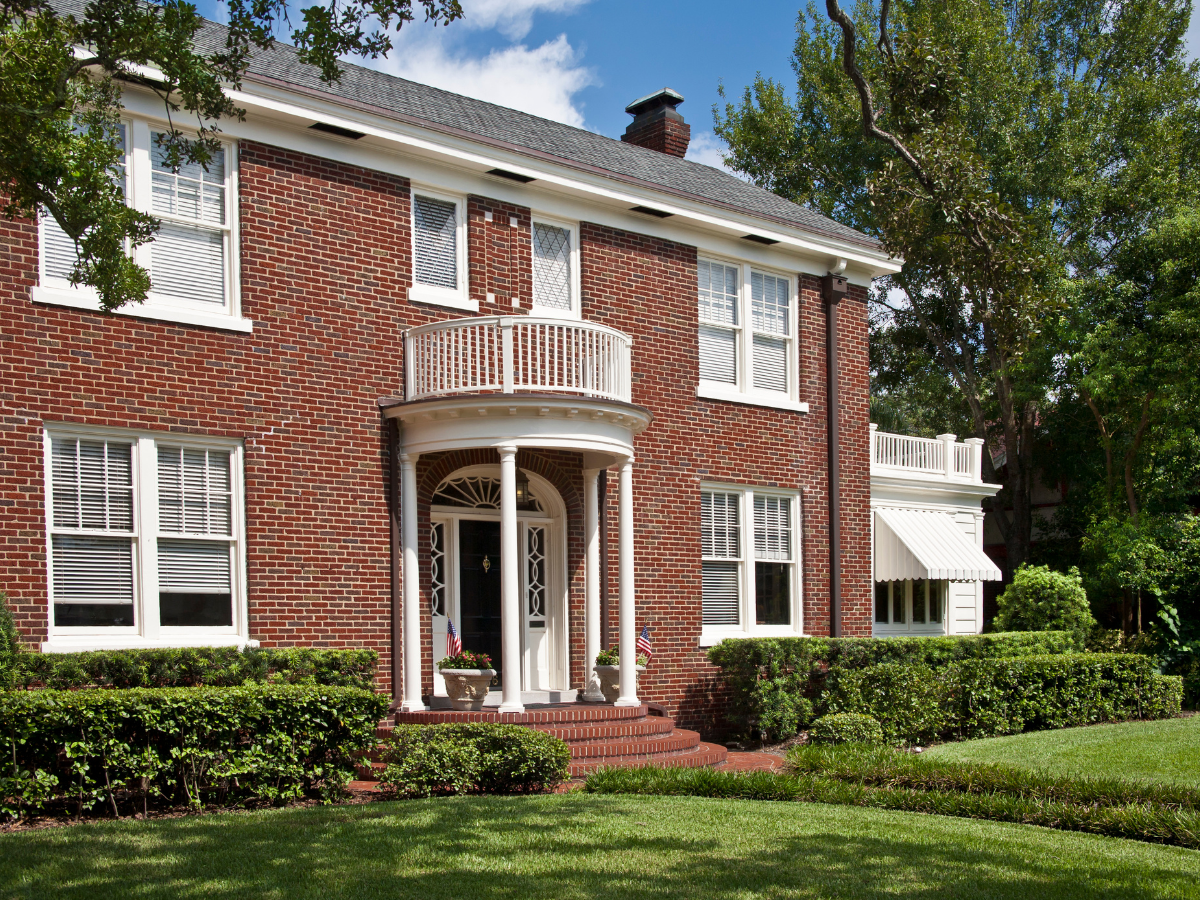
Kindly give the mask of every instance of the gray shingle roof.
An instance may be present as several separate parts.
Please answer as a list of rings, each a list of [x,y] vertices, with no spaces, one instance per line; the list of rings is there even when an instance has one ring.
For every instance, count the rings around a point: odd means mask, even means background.
[[[443,131],[458,132],[485,143],[506,144],[518,152],[527,152],[571,166],[595,169],[619,178],[812,233],[877,249],[878,241],[809,209],[708,166],[625,143],[575,127],[396,77],[357,65],[345,65],[341,80],[331,85],[321,81],[317,68],[302,64],[294,47],[278,42],[270,48],[256,52],[249,67],[246,81],[269,80],[284,86],[322,94],[353,107],[374,107],[374,111]],[[208,22],[197,36],[197,44],[213,49],[224,46],[224,26]],[[57,0],[56,7],[73,12],[83,7],[79,0]]]

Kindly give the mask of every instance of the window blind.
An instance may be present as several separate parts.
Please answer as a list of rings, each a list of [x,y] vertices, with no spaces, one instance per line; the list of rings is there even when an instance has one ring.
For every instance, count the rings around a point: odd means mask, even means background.
[[[571,233],[569,229],[540,223],[533,223],[533,253],[534,301],[537,305],[550,308],[568,310],[572,309],[570,260],[571,250]]]
[[[772,337],[756,334],[753,339],[753,383],[756,388],[773,391],[786,392],[788,388],[787,369],[787,339]]]
[[[730,329],[701,325],[699,329],[699,356],[700,378],[706,380],[732,384],[736,383],[736,332]]]
[[[458,287],[457,270],[457,227],[456,204],[414,194],[415,259],[414,278],[417,283],[454,289]]]
[[[759,272],[751,272],[751,305],[752,323],[754,331],[780,335],[789,335],[788,309],[789,305],[789,281],[785,279]]]
[[[217,541],[194,541],[171,539],[161,539],[158,543],[159,593],[194,593],[226,595],[230,593],[230,549],[228,543]]]
[[[740,558],[740,538],[739,495],[735,493],[704,491],[702,495],[701,523],[702,527],[702,556],[729,559]]]
[[[738,268],[700,259],[698,263],[698,286],[699,314],[702,321],[730,325],[736,325],[738,321],[737,311],[738,299]]]
[[[758,495],[754,496],[754,529],[755,555],[757,559],[766,560],[789,561],[792,557],[791,503],[789,498]]]
[[[164,532],[221,535],[230,535],[232,494],[230,475],[230,454],[226,451],[176,447],[159,447],[158,453],[159,529]]]
[[[740,619],[739,564],[735,562],[703,561],[702,566],[702,620],[704,625],[739,625]]]
[[[198,163],[184,163],[176,171],[171,167],[167,151],[159,145],[159,140],[166,137],[165,133],[151,131],[152,193],[152,210],[155,214],[176,216],[212,225],[223,225],[225,221],[226,166],[224,149],[214,153],[206,169]]]
[[[53,597],[56,604],[105,605],[133,605],[133,539],[129,538],[55,534],[52,538]]]
[[[119,442],[55,438],[52,442],[53,519],[55,527],[75,529],[133,531],[131,445]]]
[[[225,265],[224,234],[219,231],[164,221],[151,245],[151,266],[152,292],[164,297],[212,306],[224,307],[225,301]]]

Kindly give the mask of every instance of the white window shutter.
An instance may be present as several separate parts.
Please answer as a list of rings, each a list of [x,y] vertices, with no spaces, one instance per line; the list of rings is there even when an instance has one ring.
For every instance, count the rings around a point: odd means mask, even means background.
[[[704,625],[740,625],[739,565],[735,562],[726,562],[704,561],[702,565],[702,621]]]
[[[90,604],[133,605],[133,567],[132,539],[82,535],[57,535],[52,538],[53,597],[56,604]]]
[[[571,233],[569,229],[541,223],[533,223],[533,247],[534,303],[539,306],[564,310],[572,310],[570,258],[571,254]]]
[[[755,334],[753,341],[753,383],[755,388],[772,391],[786,392],[788,388],[787,367],[787,339]]]
[[[415,246],[414,279],[416,283],[453,289],[458,288],[457,257],[457,208],[455,203],[418,195],[413,195],[414,210]]]
[[[732,329],[701,325],[699,329],[699,359],[700,379],[731,384],[736,383],[736,333]]]
[[[161,297],[209,306],[223,307],[225,303],[225,256],[223,231],[168,222],[163,222],[151,245],[151,268],[152,292]]]

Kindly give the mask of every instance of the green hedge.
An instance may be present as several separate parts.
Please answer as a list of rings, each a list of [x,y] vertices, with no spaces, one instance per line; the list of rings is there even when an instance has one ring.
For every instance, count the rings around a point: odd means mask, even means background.
[[[394,730],[384,757],[387,766],[380,778],[380,788],[404,797],[426,797],[434,794],[485,793],[527,793],[550,789],[569,777],[570,747],[557,737],[517,725],[486,723],[469,724],[403,725]]]
[[[371,690],[378,659],[376,651],[365,649],[337,650],[309,648],[185,648],[96,651],[73,653],[19,653],[15,660],[13,686],[26,689],[41,687],[63,690],[84,687],[127,688],[155,688],[194,686],[231,686],[251,682],[276,681],[286,683],[336,685]]]
[[[1149,658],[1131,654],[1076,653],[1008,658],[962,660],[936,670],[928,666],[887,663],[840,673],[823,699],[829,712],[867,714],[880,721],[887,742],[918,744],[938,740],[958,740],[1137,718],[1163,718],[1179,713],[1182,690],[1180,679],[1157,675]]]
[[[194,806],[241,803],[250,800],[284,802],[320,789],[326,796],[339,792],[353,774],[355,756],[374,744],[376,725],[387,709],[388,698],[356,688],[334,686],[249,684],[230,688],[213,687],[70,691],[12,691],[0,693],[0,814],[12,817],[47,808],[81,814],[94,810],[114,816],[145,811],[150,802]]]
[[[810,733],[810,740],[815,744],[840,744],[844,743],[881,744],[885,741],[880,723],[873,716],[857,713],[836,713],[821,717],[813,723]]]
[[[1015,632],[995,634],[951,637],[730,639],[709,649],[708,659],[719,668],[730,695],[728,718],[736,731],[744,735],[780,739],[792,736],[824,711],[821,698],[830,680],[836,681],[841,673],[886,663],[900,663],[940,668],[960,660],[1013,657],[1073,652],[1081,649],[1078,636],[1069,632]]]

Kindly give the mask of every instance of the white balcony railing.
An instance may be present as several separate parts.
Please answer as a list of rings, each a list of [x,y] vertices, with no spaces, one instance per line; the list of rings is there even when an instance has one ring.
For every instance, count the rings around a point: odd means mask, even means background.
[[[408,400],[464,393],[532,391],[569,393],[630,402],[630,337],[614,329],[588,322],[520,316],[462,318],[420,326],[406,332],[406,395]]]
[[[954,434],[943,434],[934,439],[907,436],[877,431],[877,425],[870,424],[870,458],[872,471],[922,473],[951,480],[982,483],[982,462],[983,440],[971,438],[959,443]]]

